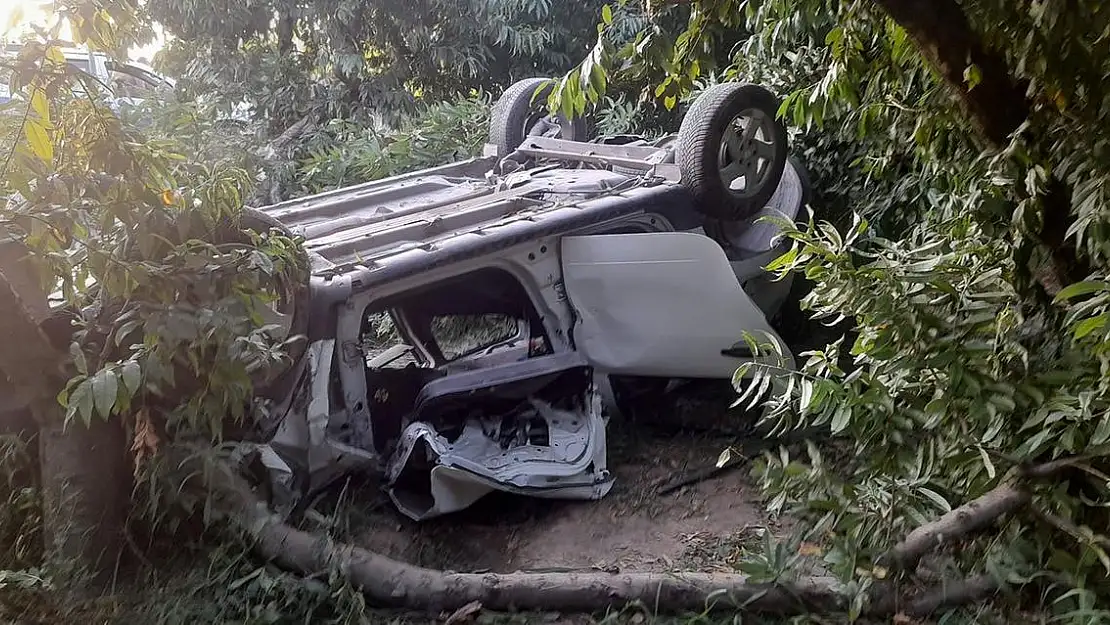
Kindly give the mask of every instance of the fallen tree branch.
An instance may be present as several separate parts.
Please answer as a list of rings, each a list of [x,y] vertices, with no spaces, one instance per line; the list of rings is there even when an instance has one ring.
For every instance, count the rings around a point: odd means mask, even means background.
[[[922,592],[915,597],[905,599],[894,593],[891,586],[865,611],[869,617],[889,617],[899,614],[917,618],[928,618],[937,612],[981,600],[999,591],[1001,587],[993,576],[981,575],[954,581],[945,581]]]
[[[901,611],[910,616],[921,618],[928,617],[940,611],[982,600],[998,592],[1001,588],[997,581],[990,575],[982,575],[951,583],[945,583],[924,593],[906,604]]]
[[[307,577],[336,570],[375,605],[439,612],[459,610],[475,604],[497,611],[532,610],[538,611],[591,612],[638,601],[664,612],[732,609],[774,615],[826,614],[846,611],[851,599],[837,581],[828,577],[808,577],[790,584],[752,584],[744,575],[696,573],[614,573],[590,570],[560,572],[460,573],[433,570],[403,563],[361,548],[333,541],[329,536],[302,531],[283,522],[228,463],[195,454],[177,465],[186,474],[200,477],[204,488],[216,498],[217,509],[249,538],[258,554],[281,568]],[[889,616],[899,612],[920,618],[947,608],[982,599],[1000,588],[991,577],[983,576],[942,584],[911,599],[900,598],[893,589],[883,590],[866,611],[868,616]],[[935,536],[941,528],[955,525],[946,519],[958,516],[963,528],[972,527],[991,512],[1015,505],[1025,494],[1009,487],[1000,488],[922,528],[934,528],[927,536]],[[906,543],[918,550],[921,538],[912,543],[908,537]],[[903,558],[917,552],[903,547]]]
[[[1034,507],[1030,509],[1034,518],[1059,531],[1069,535],[1079,542],[1092,544],[1103,549],[1110,549],[1110,538],[1093,532],[1088,528],[1082,528],[1069,520],[1038,508]]]
[[[1044,478],[1053,477],[1068,469],[1088,462],[1092,460],[1110,455],[1110,446],[1102,445],[1084,453],[1072,456],[1068,456],[1044,463],[1023,468],[1021,472],[1021,476],[1032,478]]]
[[[656,491],[656,495],[665,495],[687,486],[708,480],[747,464],[749,458],[743,457],[737,457],[720,466],[716,465],[690,472],[677,479],[665,482],[659,485]]]
[[[978,498],[950,511],[937,519],[913,530],[898,544],[880,558],[878,564],[892,571],[914,571],[921,558],[941,545],[986,528],[1001,517],[1026,505],[1031,500],[1028,491],[1006,482]]]
[[[697,573],[630,573],[591,571],[490,573],[460,573],[433,570],[397,561],[362,548],[333,541],[329,536],[302,531],[282,521],[227,462],[203,462],[203,470],[191,473],[203,477],[203,485],[222,505],[218,506],[251,541],[256,552],[279,567],[305,576],[337,571],[376,605],[434,611],[458,610],[477,601],[490,610],[551,610],[589,612],[639,601],[665,612],[738,609],[752,612],[781,615],[843,612],[851,601],[839,583],[829,577],[811,577],[789,584],[752,584],[744,575]],[[1002,517],[1028,505],[1030,493],[1014,483],[1005,483],[913,531],[878,561],[892,571],[914,571],[923,556],[946,543],[984,529]],[[914,616],[928,616],[936,611],[982,599],[1001,588],[990,576],[979,576],[956,582],[946,582],[912,599],[902,599],[892,584],[874,596],[868,615],[889,615],[898,612]],[[1050,466],[1032,467],[1029,474],[1049,475],[1054,467],[1064,468],[1072,465],[1059,461]],[[178,466],[185,467],[203,456],[193,456]]]
[[[902,541],[881,557],[877,563],[891,571],[914,571],[921,558],[941,545],[985,529],[1000,518],[1026,506],[1031,500],[1031,496],[1024,488],[1012,483],[1004,483],[976,499],[952,510],[939,518],[915,529]],[[1040,479],[1052,477],[1097,455],[1090,453],[1081,455],[1065,457],[1052,461],[1022,468],[1019,473],[1020,478]]]
[[[795,443],[799,443],[824,430],[820,427],[812,427],[789,432],[785,435],[746,441],[740,445],[740,450],[732,452],[732,457],[722,465],[715,465],[692,471],[678,478],[673,478],[669,480],[662,480],[656,483],[656,495],[664,495],[686,486],[710,479],[745,465],[752,459],[764,451],[779,445],[787,445]]]
[[[336,569],[377,605],[436,611],[455,610],[475,601],[492,610],[552,610],[589,612],[638,600],[668,612],[736,608],[771,614],[827,613],[845,610],[848,601],[832,578],[812,578],[793,585],[754,584],[738,574],[569,572],[563,573],[456,573],[432,570],[400,562],[361,548],[334,542],[329,537],[299,530],[283,522],[225,462],[213,462],[197,473],[204,479],[207,490],[217,496],[230,519],[252,540],[258,553],[280,567],[306,576]]]

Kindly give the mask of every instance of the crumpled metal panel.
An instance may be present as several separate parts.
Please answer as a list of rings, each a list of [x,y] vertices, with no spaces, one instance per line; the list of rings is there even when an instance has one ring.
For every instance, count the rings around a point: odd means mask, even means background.
[[[446,384],[418,399],[413,422],[406,427],[384,471],[390,497],[402,513],[418,521],[464,509],[492,490],[549,498],[568,499],[599,499],[609,492],[613,481],[606,467],[606,438],[601,396],[592,380],[592,370],[575,354],[569,352],[452,376],[437,381]],[[460,433],[450,440],[427,420],[433,416],[422,410],[437,399],[458,399],[480,389],[497,394],[501,388],[512,396],[529,393],[524,406],[513,412],[510,427],[505,431],[505,415],[491,415],[478,410],[467,416]],[[577,390],[567,390],[581,401],[576,409],[560,408],[531,394],[569,373]],[[540,422],[541,442],[535,442],[527,432],[527,424]]]

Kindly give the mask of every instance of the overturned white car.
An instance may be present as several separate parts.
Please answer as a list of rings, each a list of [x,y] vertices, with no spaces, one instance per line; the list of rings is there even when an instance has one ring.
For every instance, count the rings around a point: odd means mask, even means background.
[[[653,142],[625,136],[586,141],[583,124],[547,116],[540,104],[546,83],[538,78],[512,86],[495,106],[488,156],[266,207],[260,213],[304,239],[314,267],[310,286],[281,311],[287,332],[307,335],[307,344],[275,394],[262,452],[279,504],[302,500],[344,474],[369,469],[383,472],[390,497],[406,516],[419,520],[460,510],[494,489],[538,497],[596,499],[610,491],[613,479],[606,467],[606,424],[635,382],[680,379],[728,379],[751,355],[742,339],[744,332],[776,335],[768,321],[783,303],[790,284],[773,280],[762,268],[785,250],[773,225],[755,220],[773,212],[793,219],[804,203],[807,182],[799,164],[787,157],[786,131],[775,118],[777,100],[761,86],[725,83],[708,89],[691,105],[678,134]]]

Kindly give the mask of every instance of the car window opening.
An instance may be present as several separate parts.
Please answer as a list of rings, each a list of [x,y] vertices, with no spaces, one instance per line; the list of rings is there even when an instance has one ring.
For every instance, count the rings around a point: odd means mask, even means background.
[[[361,342],[366,357],[367,401],[378,451],[386,451],[410,419],[419,393],[429,382],[452,374],[521,361],[552,353],[551,344],[536,309],[524,288],[510,273],[500,269],[487,268],[435,283],[395,298],[388,298],[371,306],[364,317]]]

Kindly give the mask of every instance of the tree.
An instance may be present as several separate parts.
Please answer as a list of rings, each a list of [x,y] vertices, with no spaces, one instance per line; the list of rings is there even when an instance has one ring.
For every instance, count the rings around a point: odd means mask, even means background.
[[[421,0],[416,4],[354,0],[265,0],[236,4],[229,13],[226,4],[202,0],[178,1],[148,0],[144,7],[174,38],[160,60],[169,73],[183,77],[182,86],[191,95],[217,97],[232,105],[244,100],[254,106],[253,115],[268,122],[272,137],[310,113],[320,120],[335,118],[359,120],[378,115],[393,120],[398,112],[411,111],[417,98],[434,102],[476,89],[499,89],[520,78],[561,72],[589,50],[594,20],[602,1],[552,2],[545,0]],[[626,29],[634,33],[637,17],[630,14]]]
[[[716,67],[725,76],[767,82],[784,94],[781,112],[793,121],[823,198],[858,214],[839,215],[840,231],[823,222],[783,226],[795,245],[772,269],[804,272],[816,285],[802,303],[818,317],[853,321],[856,337],[806,354],[799,372],[765,365],[747,367],[742,400],[765,403],[771,432],[824,427],[830,439],[765,455],[756,466],[773,510],[794,510],[803,519],[794,541],[749,554],[741,576],[656,577],[630,574],[461,575],[417,569],[297,531],[261,507],[232,471],[197,473],[261,554],[297,572],[337,569],[376,601],[420,607],[457,607],[476,599],[493,606],[600,606],[616,599],[654,598],[670,610],[697,606],[720,587],[766,611],[845,610],[851,615],[930,615],[937,609],[990,596],[1006,586],[1034,587],[1064,619],[1086,623],[1107,600],[1110,400],[1106,371],[1110,329],[1110,284],[1106,271],[1106,132],[1102,88],[1110,11],[1095,2],[827,0],[705,1],[651,7],[654,23],[626,46],[611,8],[600,9],[601,33],[583,62],[562,80],[557,104],[579,110],[606,93],[621,62],[635,76],[659,76],[653,94],[672,107]],[[276,235],[227,249],[210,243],[213,227],[241,210],[242,172],[192,163],[163,138],[141,137],[92,102],[72,101],[61,88],[67,76],[49,42],[29,47],[16,66],[18,133],[4,175],[9,229],[30,248],[48,291],[59,286],[79,324],[62,351],[43,338],[41,308],[15,289],[11,262],[3,264],[6,322],[26,341],[26,355],[5,353],[0,369],[21,383],[43,428],[61,420],[42,380],[30,380],[27,358],[35,359],[35,373],[63,366],[65,419],[124,424],[139,463],[215,437],[228,413],[246,419],[253,365],[280,357],[281,350],[251,318],[276,278],[294,270],[293,243]],[[103,48],[120,49],[119,25],[129,23],[127,8],[76,1],[79,30]],[[247,33],[244,50],[297,47],[286,19],[271,34]],[[310,76],[305,85],[329,84],[350,95],[348,80],[374,81],[379,74],[363,70]],[[798,565],[818,557],[836,580],[801,579]],[[938,589],[917,594],[923,564],[946,578]],[[678,35],[661,25],[677,18],[688,26]],[[714,57],[739,42],[730,65]],[[282,9],[263,4],[260,25]],[[71,449],[89,452],[79,436]]]
[[[33,415],[38,432],[46,558],[54,575],[94,573],[104,582],[116,567],[127,517],[131,516],[130,495],[160,518],[168,512],[155,489],[130,489],[132,476],[141,484],[157,479],[150,458],[159,447],[183,439],[217,440],[230,420],[246,420],[251,413],[253,384],[284,352],[258,314],[286,283],[299,281],[305,269],[297,246],[285,236],[263,232],[251,236],[238,228],[246,177],[241,170],[198,163],[183,155],[179,139],[142,136],[109,110],[93,78],[65,62],[57,38],[59,24],[68,22],[79,42],[104,51],[127,49],[144,30],[127,3],[75,0],[58,4],[55,23],[24,44],[17,58],[4,60],[14,98],[4,105],[5,153],[0,179],[5,246],[0,265],[0,302],[9,343],[0,352],[0,370]]]

